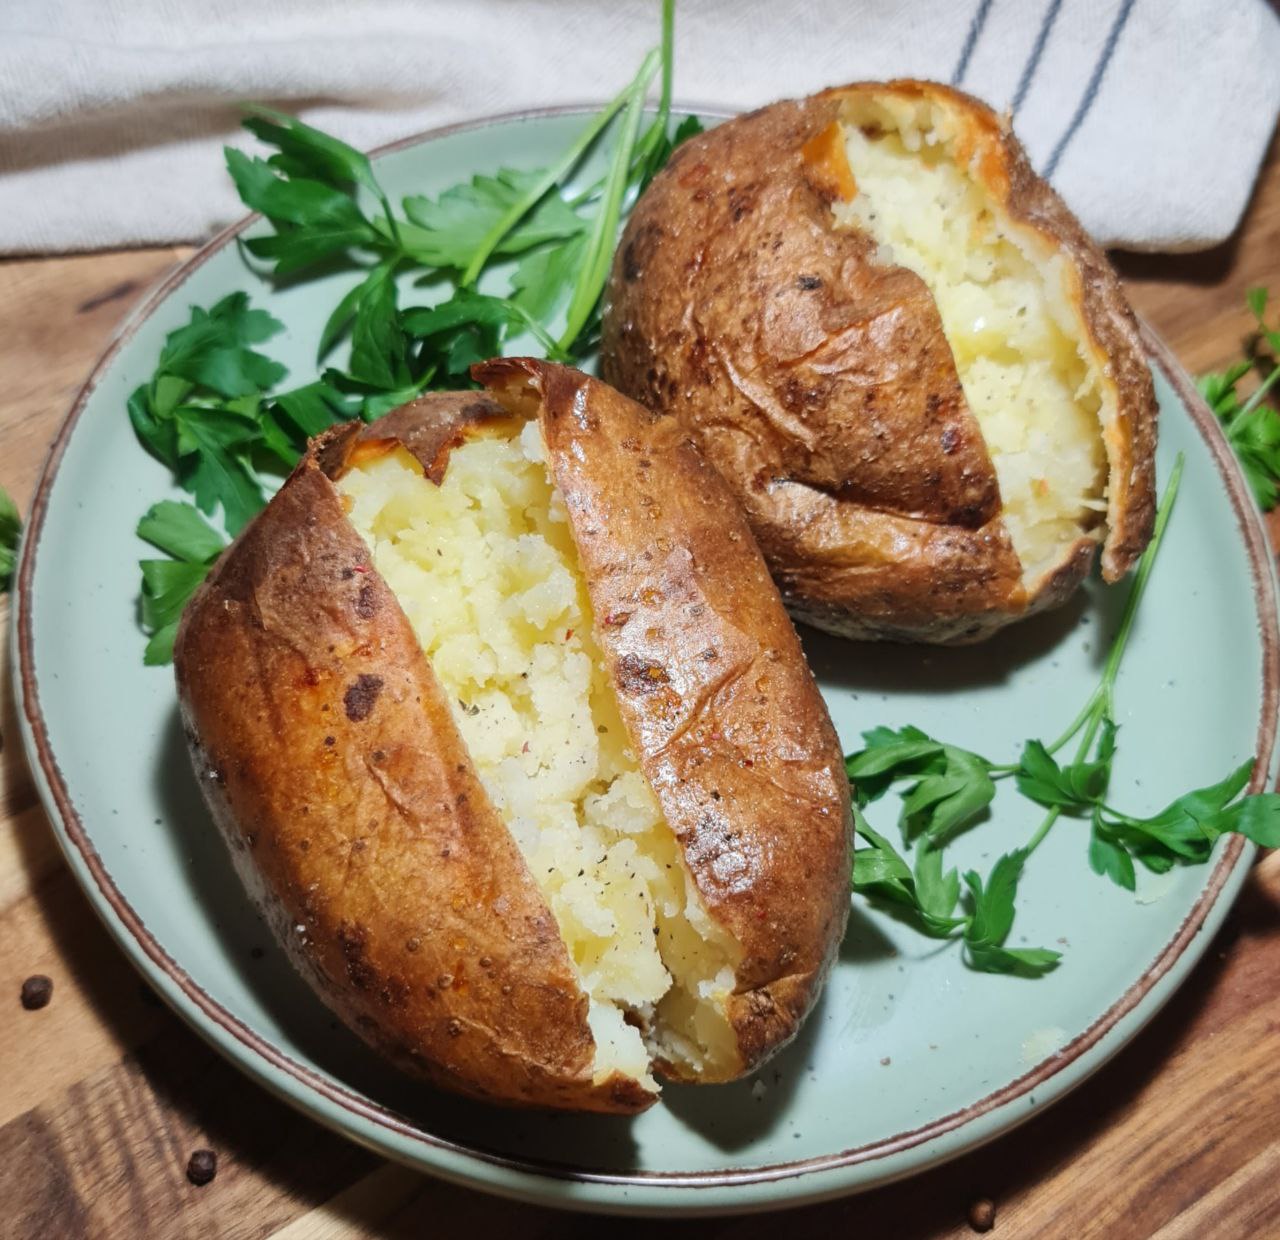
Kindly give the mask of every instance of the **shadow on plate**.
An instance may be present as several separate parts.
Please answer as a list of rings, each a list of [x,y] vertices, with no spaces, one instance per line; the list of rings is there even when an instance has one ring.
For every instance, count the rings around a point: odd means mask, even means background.
[[[820,683],[844,691],[885,693],[946,694],[1005,684],[1019,669],[1050,656],[1078,627],[1088,625],[1104,636],[1113,632],[1128,591],[1105,587],[1095,579],[1060,608],[1014,624],[979,645],[955,647],[853,642],[803,626],[798,629],[808,661]],[[1105,659],[1105,641],[1093,644],[1092,661],[1100,668]]]
[[[491,1153],[592,1168],[634,1169],[640,1165],[632,1120],[615,1117],[546,1114],[493,1108],[438,1091],[391,1068],[329,1012],[294,969],[248,898],[197,786],[175,707],[165,731],[155,772],[165,824],[176,852],[184,859],[188,888],[173,897],[187,899],[200,915],[193,922],[196,933],[211,933],[217,936],[224,960],[217,964],[231,975],[203,978],[216,998],[293,1060],[318,1069],[348,1091],[357,1093],[432,1136]],[[179,942],[168,945],[178,958],[198,958],[199,951],[184,952]],[[294,1092],[308,1092],[309,1086],[299,1085]]]
[[[670,1112],[708,1143],[726,1153],[740,1151],[767,1136],[777,1136],[777,1130],[789,1119],[797,1090],[810,1070],[815,1040],[823,1018],[824,994],[795,1039],[757,1072],[740,1081],[714,1087],[664,1085],[663,1101]]]
[[[847,929],[838,951],[839,962],[855,965],[868,964],[894,957],[898,953],[893,943],[863,909],[854,904],[851,908]]]

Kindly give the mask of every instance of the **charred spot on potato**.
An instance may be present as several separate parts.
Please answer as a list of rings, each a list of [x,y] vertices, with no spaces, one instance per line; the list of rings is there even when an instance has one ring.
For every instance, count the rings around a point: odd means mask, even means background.
[[[821,278],[815,275],[807,274],[801,274],[797,280],[797,285],[801,290],[810,291],[821,288],[823,284]]]
[[[348,977],[352,985],[359,990],[369,989],[377,981],[377,973],[367,958],[368,930],[363,924],[344,922],[337,929],[337,940],[339,948],[344,960]]]
[[[378,608],[376,588],[372,582],[365,582],[361,586],[354,604],[354,610],[357,616],[362,619],[371,619],[376,615]]]
[[[633,282],[643,274],[643,267],[639,261],[637,239],[633,239],[624,249],[623,258],[623,277],[629,282]]]
[[[753,209],[758,191],[758,187],[754,185],[734,185],[729,186],[726,191],[726,200],[730,216],[733,222],[738,223]]]
[[[940,439],[941,448],[944,453],[948,455],[952,454],[958,448],[960,441],[960,435],[957,429],[953,426],[948,426],[943,429]]]
[[[660,663],[634,655],[628,654],[621,657],[615,664],[617,682],[624,691],[640,694],[650,694],[669,684],[670,678],[666,670]]]
[[[372,712],[378,696],[384,685],[383,679],[377,675],[361,674],[346,690],[343,698],[344,708],[347,718],[353,722],[360,722],[368,718]]]

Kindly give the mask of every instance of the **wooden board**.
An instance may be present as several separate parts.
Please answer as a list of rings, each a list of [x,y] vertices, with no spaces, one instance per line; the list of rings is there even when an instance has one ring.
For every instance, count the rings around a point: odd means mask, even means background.
[[[76,1236],[340,1238],[461,1234],[584,1237],[600,1234],[601,1220],[494,1201],[393,1166],[323,1130],[250,1084],[158,1003],[108,939],[62,862],[18,744],[6,650],[0,756],[0,1235],[46,1239]],[[859,1197],[778,1216],[663,1224],[663,1235],[772,1240],[781,1227],[791,1237],[964,1237],[969,1204],[983,1196],[995,1201],[999,1236],[1205,1238],[1280,1235],[1280,1013],[1274,993],[1280,972],[1280,854],[1259,862],[1219,938],[1180,993],[1144,1033],[1091,1081],[1012,1136],[927,1175]],[[154,281],[189,251],[172,248],[0,263],[0,480],[24,511],[49,442],[82,380],[121,319]],[[1118,261],[1136,305],[1194,372],[1222,366],[1238,355],[1251,323],[1243,301],[1246,287],[1267,283],[1280,296],[1280,159],[1275,148],[1241,233],[1211,253],[1181,258],[1126,255]],[[204,1189],[189,1185],[183,1172],[190,1152],[203,1145],[218,1151],[218,1177]],[[28,1013],[17,1001],[22,979],[48,973],[56,987],[48,1008]],[[606,1223],[612,1237],[650,1236],[651,1221]]]

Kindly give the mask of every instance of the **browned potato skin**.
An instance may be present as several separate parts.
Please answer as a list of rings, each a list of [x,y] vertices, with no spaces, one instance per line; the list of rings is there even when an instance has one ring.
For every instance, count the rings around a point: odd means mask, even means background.
[[[637,203],[614,260],[604,324],[602,374],[621,391],[688,426],[735,491],[792,614],[843,636],[952,643],[979,641],[1013,620],[1064,601],[1090,570],[1096,543],[1083,537],[1029,597],[1004,523],[996,475],[976,420],[967,405],[935,305],[923,280],[907,269],[877,264],[872,239],[831,225],[831,206],[849,172],[827,138],[845,100],[867,91],[929,98],[963,112],[985,184],[1012,215],[1041,231],[1065,252],[1080,274],[1080,297],[1089,331],[1110,359],[1119,415],[1106,438],[1111,489],[1101,567],[1107,581],[1121,578],[1144,548],[1154,519],[1155,397],[1133,315],[1105,258],[1050,187],[1034,174],[1019,143],[990,108],[959,92],[923,81],[840,87],[800,101],[785,101],[728,122],[684,143]]]
[[[849,790],[839,743],[789,618],[729,490],[674,420],[656,417],[605,385],[573,370],[523,358],[481,364],[472,372],[508,405],[538,402],[553,476],[564,500],[594,612],[596,638],[612,673],[623,723],[712,918],[730,932],[745,951],[729,1007],[742,1061],[724,1080],[748,1072],[793,1037],[828,973],[848,918],[851,853]],[[681,1077],[680,1067],[665,1062],[664,1075]]]
[[[442,691],[397,601],[373,567],[333,484],[354,453],[400,441],[439,482],[450,450],[474,427],[512,414],[479,393],[428,395],[368,427],[351,424],[321,436],[269,506],[228,549],[186,611],[174,650],[179,696],[197,774],[238,870],[297,967],[340,1018],[399,1066],[453,1090],[500,1102],[627,1114],[651,1105],[656,1096],[625,1077],[594,1084],[587,1007],[552,915],[477,776]],[[541,412],[547,439],[567,420],[587,421],[549,451],[560,481],[563,453],[586,441],[592,456],[561,482],[570,512],[607,507],[617,589],[645,595],[645,621],[724,652],[728,676],[694,678],[693,651],[667,652],[667,683],[628,711],[629,646],[614,663],[625,717],[665,714],[697,726],[709,711],[725,736],[696,756],[671,727],[636,735],[647,768],[678,770],[695,788],[655,788],[663,802],[696,808],[716,792],[739,813],[730,827],[712,810],[683,826],[689,860],[714,909],[749,948],[734,1009],[746,1069],[790,1037],[815,996],[844,928],[848,905],[849,809],[838,744],[780,603],[722,484],[672,428],[585,378],[535,364],[522,374],[559,384]],[[731,514],[708,568],[687,532],[674,544],[685,573],[649,574],[637,537],[657,491],[667,503],[684,476],[715,484],[684,502],[701,537],[715,510]],[[706,610],[679,623],[694,590],[725,602],[724,576],[774,600],[742,614]],[[609,471],[617,461],[612,436],[635,439],[656,480],[648,491]],[[750,697],[734,677],[756,669],[775,649],[782,667],[758,668],[763,687]],[[769,763],[730,769],[757,740],[771,746]],[[634,630],[629,622],[600,623],[601,645]],[[774,694],[787,718],[772,729],[763,718]]]
[[[554,922],[514,842],[480,784],[440,688],[397,601],[369,562],[366,545],[348,522],[333,481],[358,440],[391,433],[415,416],[451,430],[504,412],[470,393],[461,402],[453,394],[427,398],[364,431],[351,424],[320,438],[276,497],[224,555],[185,612],[174,651],[180,703],[202,786],[241,875],[296,966],[337,1014],[400,1067],[461,1092],[541,1106],[624,1112],[644,1109],[655,1097],[627,1079],[592,1085],[593,1042],[586,1021],[587,1005]],[[403,435],[429,467],[441,444],[459,436]]]

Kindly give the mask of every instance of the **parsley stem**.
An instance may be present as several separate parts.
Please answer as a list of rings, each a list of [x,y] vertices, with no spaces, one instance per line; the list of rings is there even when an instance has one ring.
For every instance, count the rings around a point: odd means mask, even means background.
[[[1113,719],[1114,687],[1139,604],[1144,593],[1169,520],[1179,488],[1184,465],[1184,456],[1179,453],[1157,511],[1152,536],[1143,554],[1099,683],[1081,711],[1066,730],[1048,750],[1052,755],[1064,746],[1083,728],[1083,732],[1074,761],[1079,764],[1085,761],[1093,745],[1099,729],[1104,721]],[[1048,813],[1023,850],[1028,856],[1037,848],[1061,815],[1061,807],[1054,807]]]
[[[637,84],[647,68],[651,76],[654,52],[642,64],[641,74],[602,109],[556,164],[546,169],[532,187],[503,214],[481,241],[459,283],[464,288],[473,284],[496,248],[521,219],[555,186],[569,174],[622,107],[629,103],[636,92]]]
[[[1047,749],[1050,754],[1057,754],[1085,725],[1089,727],[1087,734],[1091,741],[1102,719],[1113,717],[1114,687],[1140,602],[1145,591],[1179,489],[1185,458],[1179,452],[1158,509],[1151,538],[1140,560],[1132,588],[1126,602],[1118,629],[1109,651],[1100,682],[1079,713],[1063,733]]]
[[[1056,807],[1049,811],[1037,830],[1023,849],[1025,855],[1030,856],[1043,840],[1061,815],[1061,809]]]
[[[1055,754],[1065,746],[1085,724],[1095,712],[1102,694],[1102,686],[1098,685],[1093,692],[1080,712],[1062,734],[1050,745],[1046,747],[1051,755]]]
[[[1264,381],[1259,385],[1236,415],[1232,418],[1233,422],[1247,414],[1255,408],[1270,389],[1280,378],[1280,365],[1278,365]]]
[[[663,0],[662,12],[661,61],[661,85],[657,115],[637,145],[635,163],[645,173],[650,159],[667,133],[672,101],[674,35],[674,0]]]
[[[404,258],[413,258],[405,251],[400,234],[399,226],[392,209],[391,204],[385,193],[379,188],[378,196],[388,227],[392,240]]]
[[[594,221],[584,264],[574,289],[567,314],[566,325],[558,343],[561,350],[567,350],[583,329],[603,290],[613,253],[645,96],[657,64],[657,50],[647,56],[629,90],[620,135],[615,146],[600,208]]]
[[[1084,734],[1075,756],[1075,763],[1079,764],[1087,758],[1103,719],[1110,717],[1110,696],[1101,697],[1100,691],[1096,691],[1090,700]],[[1037,830],[1023,849],[1027,857],[1037,848],[1061,815],[1061,807],[1054,807],[1049,811]],[[1073,731],[1081,725],[1079,721],[1073,727]],[[1099,709],[1099,705],[1105,705],[1105,709]]]
[[[1110,710],[1114,685],[1140,603],[1146,588],[1179,490],[1184,464],[1184,455],[1178,453],[1165,492],[1159,503],[1152,536],[1140,560],[1133,586],[1126,602],[1119,627],[1106,663],[1099,688],[1105,696],[1108,715]]]

